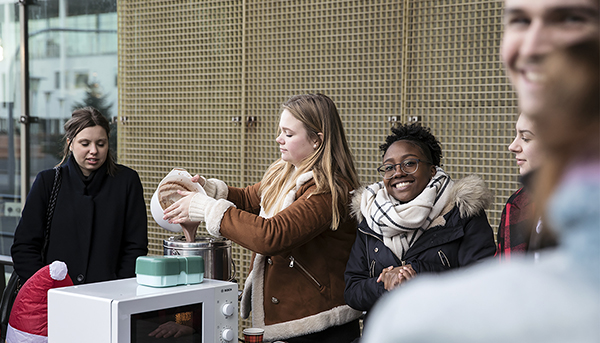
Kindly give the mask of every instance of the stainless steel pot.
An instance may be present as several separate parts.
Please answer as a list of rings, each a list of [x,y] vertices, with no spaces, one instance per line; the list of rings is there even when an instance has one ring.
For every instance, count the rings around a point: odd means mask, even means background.
[[[202,256],[204,260],[205,266],[204,278],[235,282],[235,265],[232,258],[231,247],[231,241],[225,238],[218,238],[207,236],[208,237],[197,236],[194,242],[187,242],[184,236],[174,237],[173,236],[163,241],[164,255],[197,256]]]

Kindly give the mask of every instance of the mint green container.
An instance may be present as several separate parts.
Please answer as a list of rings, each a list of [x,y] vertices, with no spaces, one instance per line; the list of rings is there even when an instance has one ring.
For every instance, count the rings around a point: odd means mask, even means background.
[[[179,285],[202,283],[204,274],[204,260],[202,256],[139,256],[136,261],[136,279],[138,284],[153,287],[167,287]]]

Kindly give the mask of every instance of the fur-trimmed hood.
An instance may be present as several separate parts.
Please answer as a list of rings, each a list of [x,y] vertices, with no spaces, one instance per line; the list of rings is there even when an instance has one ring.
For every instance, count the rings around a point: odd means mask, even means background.
[[[447,214],[453,208],[457,206],[459,210],[461,218],[465,218],[473,216],[488,208],[491,204],[493,200],[493,196],[486,184],[478,175],[472,174],[462,179],[455,181],[450,194],[449,200],[441,214]],[[360,222],[365,218],[360,210],[361,199],[366,187],[361,187],[354,192],[351,205],[351,214]]]

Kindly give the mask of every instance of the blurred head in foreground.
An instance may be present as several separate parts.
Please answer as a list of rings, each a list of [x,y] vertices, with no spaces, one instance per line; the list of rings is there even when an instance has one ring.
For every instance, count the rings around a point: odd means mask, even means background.
[[[546,102],[539,110],[528,114],[535,126],[545,158],[537,181],[538,199],[544,204],[564,175],[580,163],[588,163],[600,160],[600,89],[599,84],[600,72],[599,43],[597,39],[584,41],[557,51],[547,57],[543,65],[543,73],[546,86],[544,90]]]

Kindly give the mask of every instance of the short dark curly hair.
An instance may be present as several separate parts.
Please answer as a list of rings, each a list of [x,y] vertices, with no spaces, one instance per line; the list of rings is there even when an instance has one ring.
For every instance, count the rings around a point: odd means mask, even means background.
[[[434,166],[440,166],[442,154],[441,146],[439,142],[431,132],[429,128],[421,126],[420,124],[400,124],[400,125],[391,129],[392,133],[391,135],[387,136],[384,144],[380,145],[379,149],[382,151],[382,157],[384,156],[390,146],[394,143],[401,140],[405,140],[410,142],[417,146]]]

